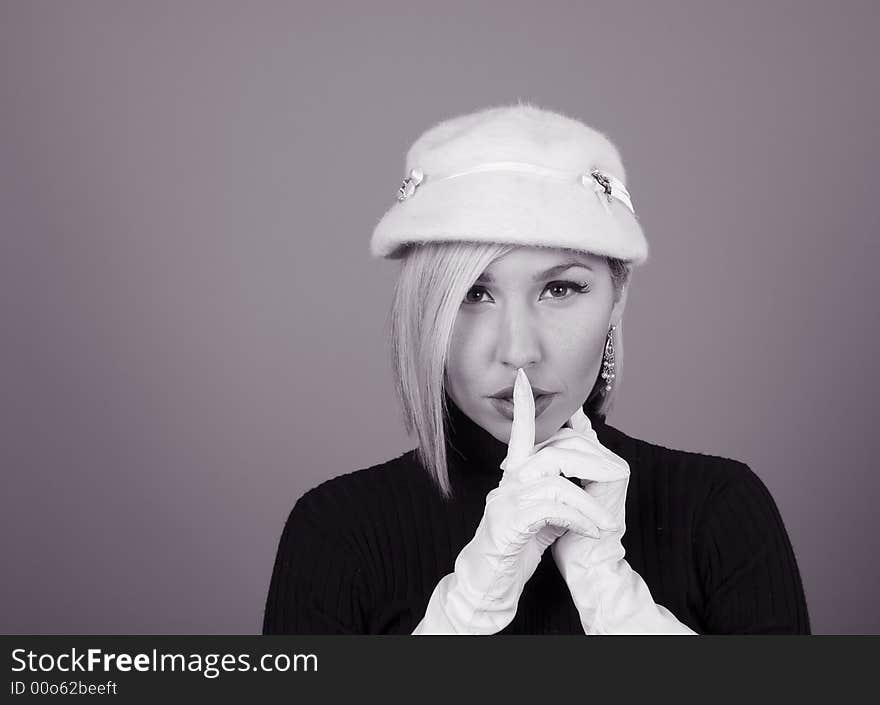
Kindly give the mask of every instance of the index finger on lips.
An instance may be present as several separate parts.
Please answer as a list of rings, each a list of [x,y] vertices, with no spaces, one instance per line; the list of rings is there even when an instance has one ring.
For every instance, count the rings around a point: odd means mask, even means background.
[[[518,371],[513,392],[513,417],[507,455],[501,465],[506,474],[508,470],[521,464],[532,454],[535,436],[535,411],[533,394],[525,371],[521,367]]]

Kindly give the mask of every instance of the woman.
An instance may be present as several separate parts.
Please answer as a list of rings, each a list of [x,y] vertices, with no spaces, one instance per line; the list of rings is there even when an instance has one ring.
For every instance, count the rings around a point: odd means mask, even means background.
[[[418,447],[388,462],[331,479],[306,492],[296,503],[282,532],[264,614],[263,633],[544,634],[626,634],[810,633],[809,619],[796,559],[774,500],[759,477],[739,461],[667,448],[631,437],[604,422],[621,381],[623,315],[633,268],[647,261],[648,247],[632,204],[618,150],[605,135],[567,116],[526,104],[490,108],[441,122],[420,136],[407,153],[407,179],[372,235],[372,254],[402,261],[392,309],[393,367],[408,432],[418,436]]]

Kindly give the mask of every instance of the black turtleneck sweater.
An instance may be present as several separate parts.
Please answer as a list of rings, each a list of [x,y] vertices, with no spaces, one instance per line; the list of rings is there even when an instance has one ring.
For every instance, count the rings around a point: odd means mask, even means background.
[[[484,510],[486,494],[498,485],[508,447],[471,420],[447,398],[450,410],[447,445],[448,469],[455,497],[445,502],[413,450],[381,464],[335,477],[307,491],[295,504],[282,531],[265,606],[263,634],[411,634],[424,615],[433,590],[442,577],[452,572],[457,554],[473,537]],[[777,507],[764,483],[747,465],[735,460],[666,448],[630,437],[590,415],[600,443],[628,461],[631,472],[626,501],[625,561],[645,580],[654,599],[699,634],[769,633],[810,634],[808,611],[795,556]],[[578,612],[548,549],[523,591],[515,618],[500,634],[584,634]]]

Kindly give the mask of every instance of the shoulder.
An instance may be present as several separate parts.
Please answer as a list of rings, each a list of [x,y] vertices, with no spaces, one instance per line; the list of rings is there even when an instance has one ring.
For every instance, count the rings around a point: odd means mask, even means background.
[[[410,450],[384,462],[331,477],[310,488],[301,495],[291,510],[288,522],[306,523],[314,530],[348,542],[379,531],[398,514],[401,504],[432,496],[430,479],[418,461],[415,450]]]
[[[630,464],[633,475],[650,475],[668,485],[680,481],[692,486],[702,487],[702,500],[710,500],[717,495],[726,493],[733,487],[764,487],[762,482],[746,462],[725,456],[670,447],[659,443],[633,437],[612,426],[606,424],[598,433],[601,443],[625,459]]]
[[[325,515],[347,510],[356,505],[362,505],[379,497],[399,490],[402,486],[417,485],[428,478],[417,459],[415,450],[410,450],[382,463],[343,473],[332,477],[307,490],[297,502],[313,510],[321,510]]]

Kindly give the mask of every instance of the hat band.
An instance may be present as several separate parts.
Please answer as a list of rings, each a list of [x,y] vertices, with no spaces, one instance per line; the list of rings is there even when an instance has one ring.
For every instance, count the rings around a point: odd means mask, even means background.
[[[625,205],[635,215],[630,195],[622,182],[612,175],[594,169],[589,173],[574,173],[545,167],[529,163],[510,161],[484,163],[463,171],[437,178],[431,178],[430,182],[438,182],[478,173],[504,171],[526,173],[567,182],[577,182],[595,192],[609,214],[612,197]],[[398,200],[402,201],[412,196],[417,188],[423,183],[425,176],[421,169],[414,168],[403,182],[398,192]]]

